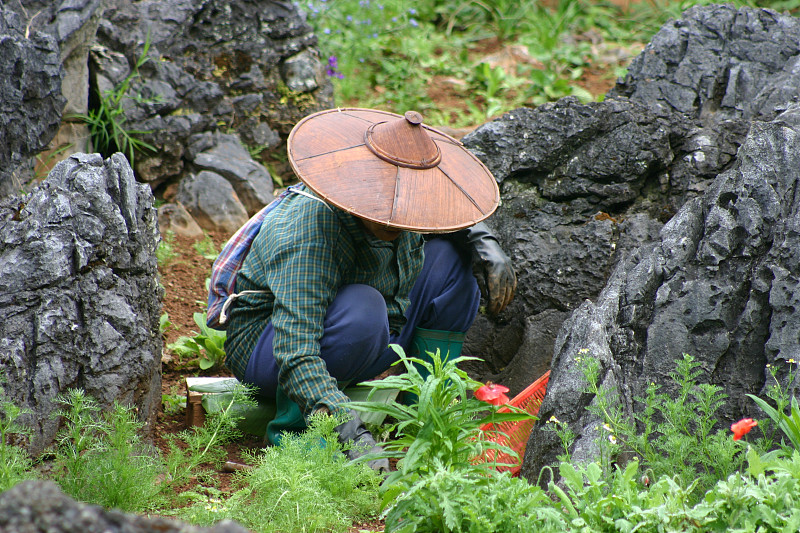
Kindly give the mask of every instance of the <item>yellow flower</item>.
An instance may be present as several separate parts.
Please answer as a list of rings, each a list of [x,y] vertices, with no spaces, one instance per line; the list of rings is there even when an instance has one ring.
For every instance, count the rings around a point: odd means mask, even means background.
[[[791,358],[786,361],[791,364],[792,364],[796,363],[795,359]]]

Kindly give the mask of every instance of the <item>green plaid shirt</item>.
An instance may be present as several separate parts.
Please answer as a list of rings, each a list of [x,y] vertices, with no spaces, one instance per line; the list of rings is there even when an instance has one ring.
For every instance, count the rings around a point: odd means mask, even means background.
[[[353,215],[317,200],[299,195],[290,195],[268,214],[237,276],[236,291],[261,290],[267,293],[242,295],[233,305],[227,329],[226,365],[239,379],[243,378],[249,358],[266,324],[271,321],[275,330],[273,349],[279,368],[279,385],[305,414],[325,405],[333,412],[340,410],[349,399],[338,389],[336,380],[330,376],[320,355],[320,341],[327,309],[341,287],[350,284],[371,285],[385,297],[390,329],[398,333],[405,323],[404,313],[409,303],[408,295],[422,267],[424,258],[422,235],[405,231],[393,242],[381,241],[368,234]]]

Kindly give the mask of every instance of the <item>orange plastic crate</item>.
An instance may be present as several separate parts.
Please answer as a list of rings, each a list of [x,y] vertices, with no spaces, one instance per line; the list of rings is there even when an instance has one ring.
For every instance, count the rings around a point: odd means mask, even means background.
[[[514,466],[497,466],[497,471],[509,471],[514,476],[518,475],[527,442],[533,427],[535,420],[532,419],[514,422],[504,422],[496,424],[488,423],[483,425],[479,428],[486,432],[489,440],[508,446],[518,454],[518,459],[506,454],[500,454],[496,459],[497,463],[503,463],[514,464]],[[508,405],[520,408],[533,415],[537,415],[542,401],[545,395],[546,389],[550,374],[549,370],[511,400]],[[480,460],[487,463],[495,461],[495,450],[488,450]],[[508,408],[502,407],[497,412],[509,412]]]

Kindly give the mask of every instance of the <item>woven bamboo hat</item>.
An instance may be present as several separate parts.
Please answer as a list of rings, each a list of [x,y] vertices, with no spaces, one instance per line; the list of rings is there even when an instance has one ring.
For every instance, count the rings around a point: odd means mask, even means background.
[[[423,232],[448,232],[468,227],[490,216],[499,204],[499,190],[495,179],[485,165],[453,138],[422,123],[422,115],[411,110],[403,116],[383,111],[354,108],[324,110],[307,116],[294,127],[288,138],[288,156],[294,172],[315,194],[329,203],[364,219],[392,228]]]

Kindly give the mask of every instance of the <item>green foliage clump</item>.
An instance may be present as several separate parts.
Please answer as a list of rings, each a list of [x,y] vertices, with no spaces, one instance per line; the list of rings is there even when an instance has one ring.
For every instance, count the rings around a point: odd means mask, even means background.
[[[461,532],[477,533],[547,531],[559,532],[568,530],[566,517],[553,506],[548,494],[538,486],[528,484],[524,479],[511,477],[507,472],[484,476],[472,475],[462,469],[449,469],[436,462],[424,475],[419,476],[407,492],[399,496],[386,515],[386,533]]]
[[[785,454],[790,454],[794,451],[800,451],[800,408],[796,396],[790,395],[780,383],[778,377],[778,368],[773,365],[767,365],[769,371],[774,382],[767,387],[767,398],[774,403],[774,407],[765,399],[749,394],[748,395],[767,415],[776,428],[781,430],[783,437],[780,443],[780,447]],[[789,366],[788,375],[786,380],[789,386],[794,386],[796,374],[794,366],[798,363],[793,359],[787,361]],[[784,439],[789,439],[788,445]]]
[[[207,312],[193,313],[193,318],[201,332],[191,336],[181,336],[174,343],[170,343],[167,348],[181,357],[188,357],[196,360],[201,370],[214,370],[222,367],[225,359],[225,352],[224,345],[227,337],[226,332],[209,328],[206,323]]]
[[[424,113],[427,123],[457,127],[473,125],[521,106],[536,106],[571,95],[583,102],[603,99],[598,89],[580,83],[589,68],[605,73],[607,82],[624,73],[624,64],[670,19],[678,18],[687,8],[715,0],[653,0],[646,2],[618,2],[587,0],[561,0],[550,2],[503,0],[420,0],[410,3],[400,0],[308,0],[298,3],[316,32],[323,55],[328,58],[327,72],[336,87],[337,106],[377,107],[402,114],[412,108]],[[490,79],[481,64],[510,51],[525,57],[515,64],[491,65]],[[756,6],[796,12],[800,6],[798,0],[770,0]],[[754,0],[734,0],[732,5],[756,7]],[[432,92],[432,87],[447,87],[445,96]]]
[[[480,429],[486,424],[530,419],[531,415],[510,407],[508,412],[497,412],[499,407],[478,400],[467,394],[481,386],[456,365],[475,358],[459,357],[443,361],[439,352],[429,353],[431,361],[406,356],[401,346],[392,345],[405,369],[403,374],[365,383],[375,389],[398,389],[401,395],[415,397],[416,401],[406,404],[398,402],[350,402],[353,409],[385,413],[393,418],[388,430],[395,437],[383,444],[385,452],[377,456],[398,458],[397,469],[388,476],[382,486],[384,508],[388,508],[386,515],[387,531],[460,531],[472,524],[483,524],[476,531],[490,531],[500,523],[491,518],[495,510],[487,506],[487,502],[497,502],[492,498],[486,498],[487,494],[518,490],[504,481],[495,481],[496,467],[507,465],[486,459],[504,454],[516,457],[515,453],[502,443],[495,432]],[[423,368],[428,373],[424,378],[419,369]],[[535,498],[547,498],[537,491]],[[498,512],[496,520],[507,515]],[[464,491],[465,487],[474,488],[474,492]],[[504,526],[497,530],[509,531]]]
[[[713,430],[716,423],[716,414],[727,397],[719,386],[696,382],[701,375],[698,362],[688,353],[676,361],[676,370],[669,374],[677,390],[671,395],[660,391],[661,386],[654,383],[649,384],[644,398],[635,398],[644,406],[631,421],[623,412],[617,399],[617,392],[598,384],[599,361],[589,356],[578,357],[586,384],[584,391],[595,396],[595,401],[587,408],[604,422],[601,429],[607,437],[598,439],[607,461],[621,451],[631,452],[641,459],[648,470],[657,478],[664,475],[676,476],[681,486],[694,486],[691,501],[696,501],[711,487],[734,472],[741,462],[741,450],[726,429]]]
[[[165,267],[178,255],[174,248],[175,233],[172,230],[166,230],[159,240],[156,250],[156,254],[157,264],[161,267]]]
[[[168,444],[170,451],[166,459],[167,477],[171,486],[179,486],[193,476],[198,475],[200,466],[204,464],[219,465],[224,459],[226,453],[224,446],[242,435],[238,425],[240,418],[238,414],[241,407],[252,404],[250,389],[242,384],[230,389],[225,402],[212,411],[208,411],[204,424],[168,437]]]
[[[800,526],[800,500],[797,495],[800,488],[800,454],[796,453],[790,458],[764,462],[754,449],[747,452],[749,464],[747,472],[737,472],[719,481],[707,490],[700,501],[694,504],[690,503],[691,495],[695,491],[696,481],[686,487],[679,483],[676,476],[664,475],[651,481],[645,473],[640,478],[639,461],[631,461],[624,469],[615,467],[612,472],[604,472],[597,462],[582,466],[561,464],[560,469],[564,476],[563,487],[550,482],[548,490],[556,496],[554,506],[563,513],[570,526],[563,531],[586,532],[593,531],[646,532],[678,531],[688,533],[727,532],[748,533],[756,531],[769,532],[796,532]]]
[[[125,154],[133,168],[135,152],[145,150],[156,151],[155,147],[140,138],[150,131],[131,129],[126,127],[127,118],[125,114],[124,99],[130,99],[141,101],[153,102],[155,100],[129,95],[131,84],[139,75],[139,69],[149,60],[148,53],[150,45],[149,37],[144,44],[143,50],[130,73],[112,90],[108,90],[98,96],[99,102],[96,108],[90,109],[87,115],[76,115],[88,125],[94,150],[107,157],[118,151]]]
[[[213,500],[203,495],[192,495],[196,502],[182,513],[199,525],[208,525],[223,518],[234,519],[254,532],[346,532],[354,521],[375,518],[378,510],[378,487],[382,479],[365,464],[348,462],[332,429],[342,421],[326,415],[313,415],[309,421],[309,429],[301,434],[283,436],[280,446],[267,448],[250,457],[254,467],[241,473],[237,484],[240,488],[226,500]]]
[[[33,468],[33,461],[27,452],[14,442],[27,438],[29,430],[19,423],[19,418],[27,412],[6,399],[4,390],[0,387],[0,493],[22,481],[36,478]]]
[[[194,243],[193,247],[198,254],[205,259],[210,260],[215,260],[219,254],[213,241],[210,236],[206,234],[203,239]]]
[[[498,407],[478,400],[467,394],[482,385],[458,367],[459,363],[476,359],[471,357],[458,357],[443,361],[438,351],[430,354],[432,362],[406,356],[401,346],[391,345],[400,357],[397,363],[405,365],[406,373],[364,383],[375,389],[395,389],[400,391],[401,397],[416,397],[416,401],[405,404],[395,400],[388,403],[378,402],[350,402],[350,406],[356,410],[385,413],[394,420],[388,427],[396,436],[384,444],[385,456],[399,459],[397,472],[391,474],[384,485],[391,486],[396,480],[399,484],[395,492],[402,492],[416,475],[438,465],[450,470],[461,469],[483,475],[493,472],[495,467],[508,465],[486,461],[475,461],[487,453],[516,455],[511,449],[501,443],[492,432],[482,432],[481,425],[531,419],[531,415],[514,408],[507,412],[497,412]],[[418,368],[424,368],[429,374],[423,377]]]
[[[158,496],[161,489],[158,479],[165,470],[156,450],[148,448],[140,437],[141,425],[130,408],[117,404],[109,412],[101,413],[98,403],[80,390],[73,389],[58,400],[64,407],[56,413],[64,418],[64,427],[57,436],[56,458],[54,464],[55,480],[67,494],[80,501],[100,505],[106,508],[115,508],[128,512],[142,512],[154,509],[161,502]]]

